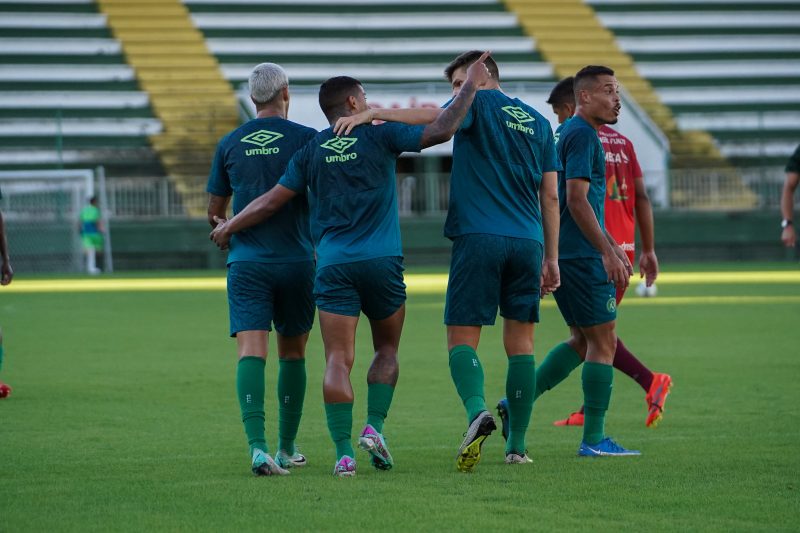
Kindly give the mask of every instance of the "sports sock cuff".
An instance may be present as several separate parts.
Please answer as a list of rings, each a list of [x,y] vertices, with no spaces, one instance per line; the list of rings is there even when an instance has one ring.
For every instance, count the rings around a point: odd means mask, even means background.
[[[514,365],[535,363],[535,359],[534,355],[530,354],[523,354],[519,355],[508,356],[508,365]]]
[[[266,363],[266,358],[258,356],[247,355],[239,358],[238,364],[243,364],[247,365],[251,364],[260,363],[264,367]]]
[[[457,345],[452,348],[449,352],[449,359],[452,359],[455,355],[459,353],[463,353],[476,354],[475,349],[468,345]]]
[[[295,359],[284,359],[279,357],[278,361],[279,365],[300,366],[305,366],[305,358]]]

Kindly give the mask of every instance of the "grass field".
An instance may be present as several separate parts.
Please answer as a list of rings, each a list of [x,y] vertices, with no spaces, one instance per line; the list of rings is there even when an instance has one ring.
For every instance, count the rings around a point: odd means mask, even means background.
[[[277,530],[422,531],[640,530],[800,530],[800,275],[795,264],[741,264],[674,268],[659,281],[659,297],[645,300],[630,293],[620,308],[619,333],[628,346],[655,370],[671,373],[675,383],[661,426],[655,430],[645,428],[644,392],[631,380],[617,372],[606,431],[627,446],[643,450],[641,458],[598,460],[576,458],[580,430],[550,425],[581,404],[579,371],[537,403],[528,439],[533,465],[504,466],[500,433],[486,441],[483,461],[471,476],[455,471],[454,456],[467,422],[448,374],[442,319],[443,291],[441,272],[409,270],[408,314],[401,350],[401,378],[385,430],[397,466],[392,472],[374,472],[362,454],[356,479],[334,479],[331,475],[334,457],[324,420],[321,392],[323,359],[318,329],[313,330],[308,352],[309,390],[298,442],[311,464],[285,478],[253,478],[234,392],[235,344],[227,335],[227,304],[220,273],[207,282],[192,275],[116,276],[104,283],[19,277],[0,293],[0,321],[5,337],[6,359],[1,378],[14,386],[13,396],[0,402],[0,531],[206,530],[211,531]],[[493,405],[504,392],[505,367],[499,327],[487,328],[479,350],[486,372],[487,401]],[[366,416],[366,368],[371,357],[367,323],[359,331],[354,382],[356,397],[354,432],[359,430]],[[567,332],[551,299],[546,301],[537,333],[537,363]],[[268,360],[267,436],[272,447],[276,441],[275,358]],[[177,278],[164,287],[155,278]]]

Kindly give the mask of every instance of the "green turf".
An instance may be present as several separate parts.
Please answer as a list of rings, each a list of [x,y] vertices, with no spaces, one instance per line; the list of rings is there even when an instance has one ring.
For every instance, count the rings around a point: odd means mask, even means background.
[[[486,441],[483,460],[471,476],[456,472],[453,458],[466,422],[447,370],[441,295],[411,294],[401,352],[401,378],[385,430],[397,467],[391,472],[374,472],[360,451],[358,477],[342,480],[331,477],[334,456],[324,423],[320,386],[323,364],[319,332],[315,327],[309,346],[309,389],[298,441],[310,465],[283,479],[252,477],[234,391],[234,342],[227,338],[226,298],[223,291],[70,293],[50,294],[0,292],[0,321],[5,337],[6,359],[1,377],[15,388],[11,398],[0,401],[0,531],[298,530],[477,531],[584,530],[796,530],[800,505],[798,324],[800,303],[669,304],[669,297],[716,295],[800,296],[800,284],[663,284],[656,299],[644,301],[631,293],[620,309],[619,331],[626,344],[656,370],[670,372],[676,383],[659,429],[646,429],[642,389],[618,373],[606,429],[626,446],[642,449],[642,458],[596,460],[575,457],[581,431],[550,424],[580,405],[579,371],[537,403],[527,443],[535,464],[513,468],[502,464],[502,438],[497,434]],[[486,372],[487,397],[492,404],[502,394],[505,370],[498,327],[486,329],[480,352]],[[355,433],[365,420],[365,373],[371,355],[367,323],[362,322],[357,341]],[[537,333],[537,361],[567,333],[555,308],[546,303]],[[276,442],[275,359],[268,361],[267,436],[273,448]],[[714,269],[773,268],[769,265],[709,265]]]

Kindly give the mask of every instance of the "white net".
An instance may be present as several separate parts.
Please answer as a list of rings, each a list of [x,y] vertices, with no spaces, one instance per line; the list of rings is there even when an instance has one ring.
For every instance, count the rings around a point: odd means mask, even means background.
[[[79,225],[79,213],[89,197],[94,196],[95,170],[56,170],[52,171],[0,171],[0,190],[2,194],[0,205],[5,222],[11,262],[16,272],[86,272],[86,263],[81,241]],[[102,256],[98,261],[101,266],[104,262]]]

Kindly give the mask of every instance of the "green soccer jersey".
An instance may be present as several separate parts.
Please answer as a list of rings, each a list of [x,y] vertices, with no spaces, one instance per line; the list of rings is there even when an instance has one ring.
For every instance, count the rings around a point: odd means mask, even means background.
[[[253,200],[273,187],[285,171],[291,157],[316,134],[316,130],[279,117],[269,117],[250,120],[220,140],[208,180],[207,191],[214,196],[227,197],[233,195],[233,211],[236,215]],[[309,229],[307,198],[302,194],[294,198],[269,219],[232,236],[227,264],[239,261],[267,263],[283,263],[313,260],[313,250]]]
[[[582,179],[590,181],[587,197],[601,228],[604,228],[604,206],[606,190],[605,177],[605,157],[603,148],[596,130],[577,114],[563,124],[557,146],[558,157],[563,168],[559,173],[558,188],[560,211],[559,259],[594,257],[600,257],[601,253],[587,240],[573,218],[567,206],[567,181],[571,179]]]
[[[311,231],[317,254],[317,265],[319,269],[329,265],[354,262],[381,257],[402,256],[398,213],[395,169],[397,157],[403,152],[419,152],[423,127],[388,122],[379,126],[363,125],[354,128],[348,136],[337,137],[330,128],[319,133],[292,158],[280,184],[296,192],[308,191],[311,209]]]
[[[81,234],[86,235],[95,234],[99,233],[98,224],[100,217],[100,211],[98,207],[90,204],[82,208],[79,218],[81,223]]]
[[[560,170],[550,123],[534,109],[518,99],[509,97],[499,90],[479,90],[454,139],[449,208],[444,231],[445,236],[452,239],[461,235],[478,233],[532,239],[543,243],[543,235],[539,197],[542,173]]]

